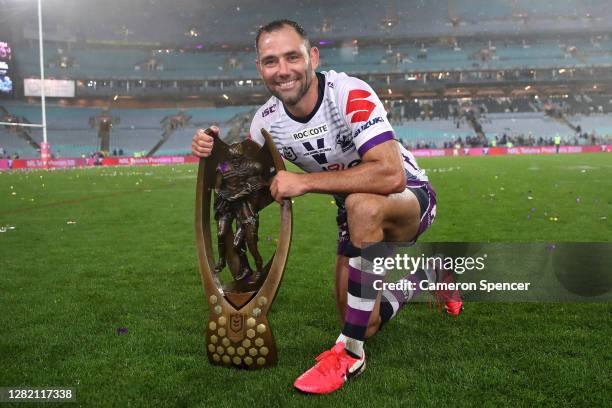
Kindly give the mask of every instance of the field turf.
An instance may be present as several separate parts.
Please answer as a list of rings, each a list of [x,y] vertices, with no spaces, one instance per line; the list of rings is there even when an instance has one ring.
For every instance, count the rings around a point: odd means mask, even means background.
[[[295,198],[293,246],[283,282],[269,317],[280,350],[278,367],[253,373],[209,366],[203,345],[207,312],[197,264],[193,227],[196,166],[96,168],[64,171],[0,173],[0,353],[0,387],[74,387],[78,405],[87,406],[383,406],[609,406],[612,380],[612,306],[608,303],[469,303],[460,318],[452,319],[423,303],[410,305],[366,345],[368,368],[362,376],[330,396],[306,396],[293,391],[292,383],[335,338],[339,330],[332,289],[335,248],[335,208],[329,196],[313,195]],[[420,159],[438,193],[438,216],[432,228],[421,238],[427,241],[526,242],[545,241],[612,241],[612,154],[583,154],[555,156],[476,157]],[[270,254],[278,216],[276,207],[262,213],[261,243],[264,253]]]

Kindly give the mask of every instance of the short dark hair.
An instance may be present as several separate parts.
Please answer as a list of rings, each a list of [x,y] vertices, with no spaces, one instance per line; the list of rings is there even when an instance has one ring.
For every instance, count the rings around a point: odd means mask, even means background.
[[[307,50],[311,49],[310,48],[310,42],[307,34],[303,27],[298,23],[292,20],[286,19],[280,19],[269,22],[265,25],[260,27],[257,31],[255,41],[255,49],[258,53],[258,43],[260,38],[263,33],[269,33],[280,30],[287,26],[293,28],[300,37],[304,40]]]

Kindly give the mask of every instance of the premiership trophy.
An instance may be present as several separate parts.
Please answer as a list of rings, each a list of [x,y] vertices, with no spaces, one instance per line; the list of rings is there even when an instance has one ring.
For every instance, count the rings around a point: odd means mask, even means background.
[[[255,369],[275,365],[277,361],[277,350],[267,316],[281,281],[289,251],[292,229],[291,200],[283,200],[280,209],[280,226],[276,249],[270,260],[265,263],[258,249],[259,212],[274,201],[269,190],[271,179],[278,171],[285,169],[283,161],[275,147],[269,133],[262,129],[266,144],[262,147],[250,140],[228,145],[219,139],[215,140],[212,154],[207,158],[200,159],[196,195],[196,234],[200,271],[209,311],[209,316],[206,337],[206,348],[209,360],[212,364],[238,368]],[[211,222],[216,224],[218,257],[215,263],[211,233]],[[221,274],[227,267],[231,277],[228,282],[222,283]],[[254,265],[249,264],[249,253]],[[215,202],[211,206],[212,195]]]

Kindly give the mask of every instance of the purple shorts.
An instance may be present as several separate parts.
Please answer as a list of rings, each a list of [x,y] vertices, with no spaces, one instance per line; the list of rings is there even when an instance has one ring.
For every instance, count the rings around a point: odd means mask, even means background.
[[[420,235],[425,232],[434,221],[436,214],[436,193],[428,182],[417,186],[406,186],[418,199],[421,210],[421,215],[419,227],[416,235],[409,244],[414,244]],[[350,237],[347,219],[347,213],[344,204],[344,200],[340,199],[336,196],[336,204],[338,208],[337,220],[338,230],[337,255],[345,255],[347,246],[350,241]]]

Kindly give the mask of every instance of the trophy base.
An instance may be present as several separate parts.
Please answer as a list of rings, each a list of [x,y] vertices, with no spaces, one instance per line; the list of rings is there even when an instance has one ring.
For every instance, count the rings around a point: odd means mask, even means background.
[[[238,311],[220,300],[216,295],[211,295],[208,300],[210,307],[209,320],[206,337],[208,358],[211,364],[229,367],[249,369],[258,369],[272,366],[277,364],[277,352],[275,342],[266,316],[262,314],[262,309],[269,301],[265,296],[258,296],[250,310]]]

